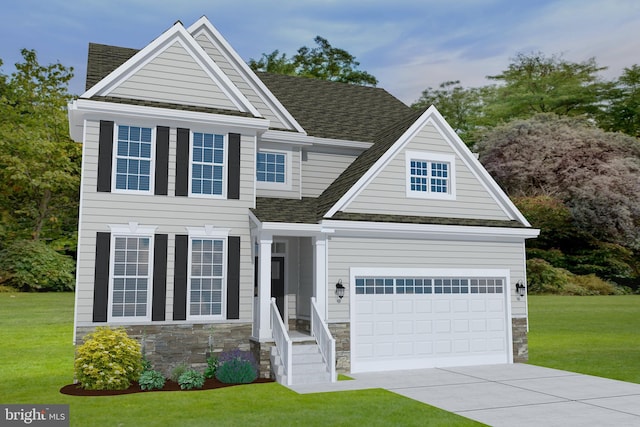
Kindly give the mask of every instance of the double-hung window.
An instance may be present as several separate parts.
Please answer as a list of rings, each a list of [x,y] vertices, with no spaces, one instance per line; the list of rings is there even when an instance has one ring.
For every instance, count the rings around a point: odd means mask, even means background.
[[[215,318],[224,316],[224,304],[226,292],[226,267],[228,230],[217,230],[207,232],[197,229],[190,229],[189,250],[188,289],[188,318]]]
[[[113,321],[138,320],[149,320],[151,312],[150,306],[152,287],[153,233],[156,227],[141,227],[132,233],[127,226],[119,227],[112,227],[111,246],[111,270],[109,317]]]
[[[197,132],[193,132],[192,137],[191,164],[191,195],[223,196],[225,187],[224,183],[225,169],[225,135]]]
[[[431,153],[413,152],[406,152],[406,192],[408,197],[443,199],[455,199],[455,159],[453,155],[447,155]]]
[[[115,154],[116,169],[115,174],[115,189],[125,191],[150,192],[152,183],[153,139],[153,129],[144,127],[134,126],[118,125],[117,138]]]

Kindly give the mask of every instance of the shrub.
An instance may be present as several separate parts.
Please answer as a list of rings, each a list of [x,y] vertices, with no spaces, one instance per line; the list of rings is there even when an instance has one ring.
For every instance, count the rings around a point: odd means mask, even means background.
[[[147,370],[142,373],[138,381],[140,386],[142,390],[146,390],[163,389],[166,379],[163,374],[158,371],[152,370]]]
[[[199,389],[203,387],[205,380],[204,374],[200,373],[193,369],[189,369],[180,375],[178,382],[182,390],[183,389]]]
[[[142,368],[142,357],[140,343],[129,337],[123,328],[112,329],[107,327],[98,327],[94,333],[87,335],[83,344],[77,349],[75,363],[75,374],[82,387],[88,390],[119,390],[128,388],[132,381],[139,379]]]
[[[42,241],[26,240],[14,242],[0,252],[0,275],[3,279],[4,284],[23,291],[73,291],[75,284],[75,264],[72,258],[59,253]]]
[[[207,359],[207,367],[204,372],[205,378],[214,378],[217,366],[217,357],[213,356],[212,356],[208,358]]]
[[[178,382],[180,376],[188,370],[188,366],[184,362],[177,365],[171,370],[170,379],[175,382]]]
[[[234,350],[230,352],[223,352],[219,357],[217,367],[215,374],[217,379],[224,383],[238,384],[243,383],[250,383],[256,380],[258,373],[258,369],[257,364],[252,354],[247,351]]]
[[[532,294],[542,294],[549,293],[556,294],[561,292],[569,282],[570,273],[568,271],[554,267],[546,261],[541,259],[536,258],[527,260],[527,271],[528,291]]]

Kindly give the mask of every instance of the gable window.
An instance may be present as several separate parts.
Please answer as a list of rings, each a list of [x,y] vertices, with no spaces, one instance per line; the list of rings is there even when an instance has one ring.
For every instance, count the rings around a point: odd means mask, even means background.
[[[286,165],[287,157],[286,153],[280,152],[273,152],[260,150],[257,154],[256,177],[258,182],[282,183],[283,185],[286,181]]]
[[[407,182],[406,184],[408,197],[416,197],[440,199],[455,199],[455,160],[454,156],[433,153],[411,152],[406,152],[406,158]]]
[[[226,276],[227,238],[228,230],[222,230],[209,228],[204,231],[191,229],[189,244],[188,293],[188,318],[217,317],[222,317],[224,313],[224,305],[226,290]]]
[[[191,195],[209,195],[222,196],[224,193],[224,180],[225,172],[224,168],[225,150],[225,136],[218,134],[195,132],[192,133],[193,140],[191,154]]]
[[[147,192],[151,191],[151,184],[153,133],[153,129],[143,127],[118,125],[117,140],[115,155],[116,168],[115,179],[115,190],[121,190]]]

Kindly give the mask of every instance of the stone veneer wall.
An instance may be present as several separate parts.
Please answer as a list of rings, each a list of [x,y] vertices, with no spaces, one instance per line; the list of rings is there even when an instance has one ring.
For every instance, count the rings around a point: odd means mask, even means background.
[[[152,364],[154,368],[169,376],[172,370],[176,365],[184,363],[197,369],[205,369],[207,353],[219,354],[224,351],[230,351],[236,349],[251,351],[250,339],[252,331],[252,323],[235,323],[219,324],[208,324],[156,325],[124,326],[128,335],[141,343],[146,357]],[[94,331],[95,327],[79,327],[77,334],[77,345],[81,344],[85,335]]]
[[[329,323],[328,326],[332,335],[335,340],[336,358],[336,372],[346,374],[350,373],[350,323],[345,322],[343,323]]]
[[[512,318],[512,334],[513,352],[514,362],[519,363],[524,363],[528,361],[528,347],[527,324],[527,318]]]

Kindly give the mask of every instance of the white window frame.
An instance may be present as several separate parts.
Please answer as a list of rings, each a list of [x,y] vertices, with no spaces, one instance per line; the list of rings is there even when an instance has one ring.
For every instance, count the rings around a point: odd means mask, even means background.
[[[214,131],[192,130],[190,131],[189,158],[189,170],[188,193],[188,197],[218,199],[227,199],[228,175],[228,150],[229,146],[228,141],[228,135],[224,133],[217,133]],[[222,194],[210,194],[194,193],[192,192],[193,186],[193,169],[194,162],[193,158],[194,142],[194,134],[197,133],[219,135],[223,135],[223,148],[224,152],[222,165],[223,169],[222,174]],[[214,163],[211,165],[218,165]]]
[[[138,124],[134,124],[116,123],[113,139],[112,168],[111,181],[112,179],[111,192],[116,193],[139,194],[154,194],[155,175],[156,155],[156,129],[154,126],[150,126]],[[118,140],[119,130],[121,126],[145,128],[151,129],[151,149],[149,181],[149,190],[142,190],[120,189],[117,188],[117,161],[119,157],[118,154]],[[125,156],[124,157],[129,158],[129,156]]]
[[[292,190],[292,162],[293,152],[289,150],[281,150],[269,148],[259,148],[256,150],[255,161],[255,172],[254,177],[257,189]],[[264,153],[285,154],[285,182],[283,183],[260,181],[257,178],[257,157],[260,152]]]
[[[440,199],[439,200],[456,200],[456,179],[455,156],[447,154],[412,151],[405,151],[405,173],[406,195],[409,198]],[[411,189],[411,161],[421,161],[429,163],[429,172],[431,172],[431,163],[447,163],[449,167],[448,187],[448,192],[444,193],[432,192],[428,184],[428,191],[416,191]],[[432,178],[429,174],[428,179]]]
[[[154,261],[154,237],[157,226],[140,226],[136,223],[130,223],[127,225],[109,225],[111,233],[110,240],[109,271],[108,315],[107,318],[108,322],[119,323],[130,323],[151,321],[152,311],[153,277]],[[149,238],[149,253],[147,283],[146,316],[113,316],[113,302],[115,271],[115,243],[117,238],[132,238]]]
[[[230,229],[224,228],[218,228],[211,225],[206,225],[203,227],[187,227],[189,237],[188,246],[187,284],[187,320],[221,320],[226,319],[226,311],[227,285],[228,273],[227,269],[228,259],[228,238]],[[217,240],[223,240],[222,279],[221,313],[213,315],[192,315],[190,304],[191,297],[192,267],[192,242],[194,239]]]

